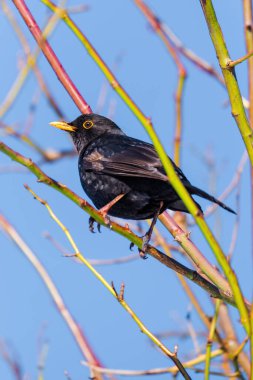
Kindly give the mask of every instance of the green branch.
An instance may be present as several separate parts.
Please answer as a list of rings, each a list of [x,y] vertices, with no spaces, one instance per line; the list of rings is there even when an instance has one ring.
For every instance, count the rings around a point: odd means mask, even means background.
[[[234,69],[230,67],[231,59],[223,36],[221,28],[217,19],[213,5],[211,0],[200,0],[209,31],[216,53],[218,61],[222,71],[230,102],[232,114],[236,122],[245,145],[252,165],[253,167],[253,133],[250,127],[243,104],[242,98],[236,77]]]
[[[51,0],[40,0],[54,12],[58,14],[77,37],[87,50],[88,54],[92,57],[107,79],[114,89],[138,119],[144,127],[149,136],[152,141],[162,163],[171,184],[190,212],[211,248],[229,283],[233,292],[236,303],[240,313],[242,323],[248,334],[250,330],[249,316],[246,305],[236,276],[229,264],[226,257],[219,244],[216,240],[191,196],[180,180],[159,139],[153,127],[150,119],[146,117],[119,83],[98,53],[86,37],[70,18],[67,12],[62,9],[57,7]],[[233,86],[238,89],[241,106],[240,113],[236,108],[235,116],[241,120],[241,114],[245,120],[243,134],[247,143],[246,147],[251,155],[253,165],[252,132],[249,133],[247,128],[248,124],[243,106],[239,89],[236,80]],[[226,72],[232,74],[232,72],[226,68]],[[214,278],[209,277],[211,281],[215,282]],[[209,1],[205,2],[206,5]],[[236,112],[239,112],[238,116]]]
[[[38,182],[46,184],[64,195],[95,219],[99,223],[104,226],[108,227],[100,213],[96,210],[86,201],[64,185],[47,176],[32,160],[11,149],[7,145],[0,141],[0,151],[8,156],[13,160],[26,167],[38,178]],[[189,269],[175,260],[167,256],[155,248],[150,245],[148,247],[147,253],[159,261],[164,265],[184,276],[198,285],[208,292],[212,297],[221,299],[235,306],[236,304],[232,294],[228,290],[227,292],[217,288],[217,287],[208,281],[195,271]],[[124,227],[114,222],[111,222],[110,228],[117,233],[123,236],[140,248],[142,247],[142,239],[136,235],[126,226]],[[228,284],[226,289],[229,289]]]

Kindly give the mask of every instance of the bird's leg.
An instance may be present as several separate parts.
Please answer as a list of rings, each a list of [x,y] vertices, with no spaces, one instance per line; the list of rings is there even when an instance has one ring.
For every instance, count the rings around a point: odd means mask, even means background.
[[[90,232],[95,233],[94,228],[94,223],[97,221],[92,217],[90,217],[89,220],[89,228]],[[100,230],[100,225],[98,222],[97,225],[98,232],[102,232]]]
[[[112,206],[120,200],[125,194],[125,193],[117,196],[111,201],[104,206],[98,210],[99,214],[103,217],[105,224],[110,225],[110,219],[107,215]],[[92,217],[90,217],[89,220],[89,229],[93,234],[94,230],[94,225],[95,219]],[[100,231],[100,225],[98,222],[97,226],[99,233]]]
[[[154,216],[150,226],[147,232],[143,237],[142,247],[140,253],[140,255],[143,255],[144,253],[144,259],[145,257],[145,253],[147,249],[149,242],[151,238],[152,233],[158,218],[164,203],[161,200],[159,208]]]
[[[114,204],[115,204],[126,194],[124,193],[122,194],[120,194],[117,196],[115,198],[100,209],[98,211],[102,216],[103,217],[106,224],[109,224],[110,222],[110,220],[107,214]]]

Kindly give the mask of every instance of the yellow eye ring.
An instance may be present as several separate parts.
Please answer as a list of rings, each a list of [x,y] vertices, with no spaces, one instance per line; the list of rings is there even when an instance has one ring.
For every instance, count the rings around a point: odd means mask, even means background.
[[[87,120],[83,123],[83,127],[86,129],[88,129],[92,128],[92,127],[94,124],[92,120]]]

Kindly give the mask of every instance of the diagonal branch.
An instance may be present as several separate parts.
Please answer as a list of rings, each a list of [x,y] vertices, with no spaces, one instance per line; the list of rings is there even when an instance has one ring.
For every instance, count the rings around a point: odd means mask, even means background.
[[[242,323],[248,334],[250,327],[248,311],[236,276],[234,272],[231,268],[223,251],[204,219],[197,206],[177,175],[174,168],[165,151],[155,131],[149,118],[146,117],[120,85],[110,70],[88,40],[80,30],[74,23],[69,16],[66,11],[56,6],[49,0],[42,0],[49,8],[55,12],[59,13],[60,16],[76,35],[84,45],[89,53],[98,65],[115,90],[122,98],[127,105],[143,125],[150,137],[160,158],[171,184],[194,218],[200,229],[215,255],[217,260],[225,274],[233,291],[234,298],[239,311]],[[62,68],[57,58],[50,47],[47,42],[41,43],[41,32],[29,10],[26,6],[24,0],[12,0],[15,4],[34,37],[41,47],[42,50],[57,74],[63,80],[62,82],[67,90],[66,79],[66,74],[64,70],[62,73]],[[91,112],[86,102],[84,113]],[[83,97],[80,105],[84,106]],[[76,98],[77,91],[72,92]],[[252,163],[253,161],[253,148],[252,150]],[[248,145],[247,144],[248,151],[251,152]],[[247,137],[246,142],[249,142]]]
[[[235,273],[229,264],[223,250],[210,229],[192,198],[178,176],[161,143],[153,127],[150,119],[146,117],[119,83],[116,78],[87,38],[81,31],[65,11],[58,7],[50,0],[40,0],[45,4],[53,11],[57,13],[62,12],[62,19],[75,34],[87,50],[106,77],[112,86],[143,125],[153,143],[166,172],[171,184],[179,196],[183,201],[189,211],[195,220],[199,228],[212,250],[217,260],[228,280],[234,295],[240,314],[242,323],[248,334],[250,329],[249,317],[247,309],[239,283]],[[23,2],[23,0],[14,0],[15,4],[17,2]],[[252,163],[253,161],[253,148],[252,150]]]
[[[24,1],[13,0],[14,3],[23,17],[26,23],[38,44],[51,66],[55,72],[58,78],[77,106],[82,113],[91,113],[91,109],[82,96],[66,72],[62,66],[59,60],[55,54],[49,43],[44,39],[41,31],[35,20],[26,5]]]
[[[34,73],[37,78],[38,83],[41,89],[44,93],[47,98],[49,103],[52,107],[58,116],[62,118],[63,114],[61,110],[53,96],[49,90],[42,74],[36,62],[40,49],[37,48],[35,53],[32,54],[29,44],[26,38],[16,20],[6,0],[1,0],[0,2],[3,11],[8,19],[14,30],[23,48],[27,61],[25,65],[21,70],[11,89],[8,94],[0,108],[0,113],[1,119],[11,106],[19,93],[23,84],[28,75],[30,69],[33,69]],[[49,21],[43,33],[46,40],[55,27],[58,20],[57,17],[52,17]]]
[[[32,160],[23,156],[19,153],[14,151],[1,141],[0,143],[0,151],[1,151],[15,161],[29,169],[38,179],[38,181],[47,185],[60,192],[76,204],[91,216],[99,223],[104,226],[108,227],[100,213],[96,210],[86,201],[64,185],[47,176]],[[191,270],[173,259],[165,255],[160,251],[149,245],[148,248],[147,253],[159,261],[163,264],[197,284],[209,293],[212,297],[221,299],[235,306],[235,301],[227,283],[226,291],[218,288],[195,271]],[[121,235],[125,237],[141,249],[142,246],[142,239],[133,233],[128,226],[124,227],[114,222],[111,222],[111,229]]]
[[[43,205],[45,206],[48,212],[51,217],[58,225],[62,230],[66,236],[75,253],[74,256],[91,271],[94,276],[99,280],[110,293],[120,304],[128,314],[129,314],[140,329],[162,352],[172,360],[184,378],[188,380],[192,380],[191,379],[181,362],[178,358],[176,349],[173,353],[150,331],[141,320],[130,306],[124,299],[124,284],[121,285],[120,294],[118,294],[113,284],[110,285],[102,275],[91,264],[83,255],[78,248],[71,234],[66,226],[59,219],[54,212],[50,206],[46,201],[42,199],[35,193],[25,184],[25,187],[34,197],[37,200]]]
[[[171,373],[175,376],[176,376],[178,372],[178,368],[176,366],[165,368],[155,368],[148,370],[133,370],[115,369],[96,367],[91,364],[92,363],[83,362],[84,361],[80,362],[85,366],[95,369],[99,372],[109,375],[109,374],[113,375],[126,376],[138,376],[157,375],[162,374]],[[194,370],[194,366],[201,363],[205,361],[205,354],[200,354],[200,355],[193,359],[191,359],[183,363],[184,367],[187,368]],[[211,352],[211,358],[215,358],[221,356],[223,353],[223,349],[217,349]]]

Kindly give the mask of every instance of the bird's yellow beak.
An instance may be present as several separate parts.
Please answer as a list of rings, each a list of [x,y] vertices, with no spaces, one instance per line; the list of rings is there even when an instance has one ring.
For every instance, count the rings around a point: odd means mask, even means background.
[[[56,121],[48,123],[52,126],[56,127],[56,128],[70,132],[75,132],[77,128],[68,124],[67,122],[63,121]]]

